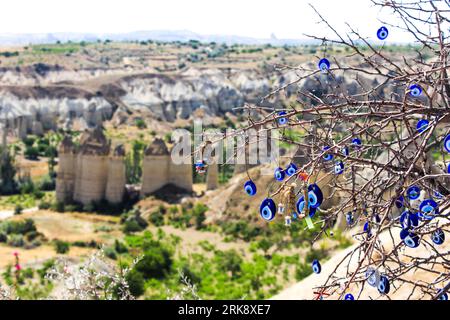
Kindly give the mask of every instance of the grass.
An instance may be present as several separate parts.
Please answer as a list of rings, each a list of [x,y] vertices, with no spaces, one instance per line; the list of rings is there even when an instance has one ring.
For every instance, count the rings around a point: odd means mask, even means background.
[[[48,192],[44,192],[45,194],[43,198],[39,200],[36,198],[34,194],[23,194],[7,196],[0,196],[0,210],[13,210],[16,206],[20,205],[23,209],[27,209],[32,208],[38,206],[39,202],[43,201],[48,202],[53,202],[56,194],[52,191]]]

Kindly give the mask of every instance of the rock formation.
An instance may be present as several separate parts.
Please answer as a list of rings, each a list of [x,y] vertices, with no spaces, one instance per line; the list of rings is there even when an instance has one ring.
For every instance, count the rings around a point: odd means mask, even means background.
[[[141,196],[146,196],[169,184],[176,186],[189,192],[193,190],[192,163],[180,164],[176,164],[172,161],[170,153],[166,145],[162,139],[156,138],[146,149],[144,153],[142,185],[141,192]]]
[[[74,145],[70,136],[65,136],[60,145],[58,150],[59,158],[59,162],[57,175],[56,180],[56,197],[58,201],[66,203],[67,202],[71,202],[73,199],[73,194],[75,187],[75,182],[76,174],[75,176],[76,164],[76,149]]]
[[[75,201],[86,205],[105,199],[112,203],[121,203],[125,188],[125,167],[123,159],[124,155],[123,147],[118,146],[110,156],[110,142],[105,136],[101,128],[92,130],[86,130],[82,135],[80,139],[80,147],[76,149],[70,137],[66,136],[59,147],[59,163],[56,184],[56,196],[58,201],[65,202]]]
[[[108,202],[113,203],[121,203],[123,199],[125,190],[126,178],[126,174],[124,162],[125,150],[123,145],[118,145],[110,156],[108,162],[108,176],[107,181],[106,192],[105,197]]]
[[[86,204],[102,200],[105,196],[108,173],[108,157],[110,149],[110,143],[106,138],[101,129],[96,129],[92,131],[85,131],[81,137],[80,142],[80,148],[77,156],[76,171],[76,178],[74,196],[74,201]]]
[[[218,165],[217,161],[214,160],[213,162],[209,164],[207,169],[206,184],[206,190],[213,190],[217,189],[219,185],[218,178]]]

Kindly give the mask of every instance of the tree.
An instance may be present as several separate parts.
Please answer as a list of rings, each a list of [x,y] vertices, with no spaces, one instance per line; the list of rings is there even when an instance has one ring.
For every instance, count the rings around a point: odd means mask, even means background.
[[[139,183],[141,179],[142,175],[142,168],[143,152],[145,148],[145,143],[141,141],[135,140],[132,144],[132,152],[127,155],[125,160],[126,170],[127,183],[134,184]]]
[[[1,150],[1,147],[0,150],[3,158],[0,164],[0,194],[9,194],[14,193],[17,189],[17,184],[15,180],[16,170],[14,163],[14,159],[10,154],[9,150]]]
[[[143,274],[145,279],[149,279],[153,278],[160,279],[164,278],[169,272],[173,263],[172,252],[162,244],[156,241],[152,241],[152,243],[148,245],[147,249],[144,253],[144,255],[140,261],[136,264],[135,269]]]
[[[24,155],[26,159],[33,160],[37,160],[39,155],[39,150],[35,147],[31,146],[27,146],[24,152]]]
[[[268,132],[275,136],[278,132],[282,142],[299,149],[297,157],[291,156],[288,162],[294,162],[301,156],[304,161],[295,168],[295,172],[273,188],[268,187],[268,197],[279,203],[282,192],[295,181],[295,201],[308,203],[302,213],[311,214],[314,229],[310,239],[311,243],[329,234],[333,228],[360,228],[354,237],[358,244],[339,263],[320,288],[340,299],[351,289],[357,299],[364,289],[364,285],[375,276],[374,284],[382,295],[388,294],[388,284],[397,288],[401,286],[411,289],[410,297],[436,299],[450,289],[450,273],[435,270],[448,270],[450,252],[440,249],[436,235],[449,229],[450,191],[448,157],[450,150],[450,136],[448,126],[450,119],[449,34],[443,30],[448,28],[448,1],[371,1],[399,17],[400,26],[387,23],[375,28],[373,37],[381,40],[371,41],[350,26],[348,34],[342,35],[316,10],[320,22],[329,28],[333,37],[309,36],[323,45],[310,49],[321,55],[314,64],[306,63],[298,66],[276,65],[277,71],[297,74],[298,78],[282,84],[262,98],[258,105],[248,104],[243,108],[249,119],[248,124],[227,137],[247,137],[251,130]],[[401,52],[385,43],[386,36],[400,30],[409,33],[416,43],[412,51]],[[323,196],[317,203],[323,207],[316,211],[310,209],[310,202],[300,198],[311,191],[319,199],[317,190],[308,190],[315,183],[321,185]],[[284,95],[291,95],[292,104],[282,109],[268,105],[278,105]],[[426,258],[414,254],[414,247],[423,246],[430,252]],[[302,138],[292,140],[284,134],[289,129],[300,131]],[[419,269],[427,275],[420,278],[412,273]],[[335,203],[322,203],[331,198]],[[336,51],[336,47],[345,49]]]
[[[137,297],[141,296],[144,292],[144,288],[145,282],[144,278],[141,272],[134,270],[130,270],[126,275],[125,277],[129,288],[130,293],[134,296]]]

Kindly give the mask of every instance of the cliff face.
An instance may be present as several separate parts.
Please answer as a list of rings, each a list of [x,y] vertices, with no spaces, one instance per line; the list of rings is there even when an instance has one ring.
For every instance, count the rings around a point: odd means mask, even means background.
[[[178,119],[189,119],[195,110],[201,109],[210,115],[222,115],[234,108],[243,106],[244,102],[254,102],[269,90],[270,76],[265,76],[254,70],[189,69],[185,71],[168,75],[145,73],[145,70],[134,71],[126,70],[68,70],[51,68],[45,72],[38,72],[31,70],[0,69],[0,105],[7,106],[18,112],[27,119],[21,127],[23,131],[39,135],[44,130],[53,129],[60,125],[70,126],[75,119],[83,119],[83,128],[92,128],[113,117],[117,111],[136,112],[147,114],[158,120],[173,122]]]
[[[25,119],[20,125],[21,131],[39,134],[48,129],[53,129],[59,126],[72,126],[75,120],[81,120],[81,129],[96,127],[106,120],[112,119],[116,114],[122,117],[135,113],[148,116],[157,120],[172,123],[179,119],[192,119],[198,110],[209,116],[223,116],[228,112],[234,113],[246,103],[259,103],[261,98],[274,89],[297,80],[299,75],[293,71],[281,73],[271,72],[262,73],[255,69],[238,69],[218,68],[200,69],[190,68],[186,70],[172,73],[160,74],[145,73],[145,68],[138,71],[123,69],[68,70],[51,68],[45,72],[29,70],[0,69],[0,105],[9,107]],[[310,92],[326,101],[326,94],[337,88],[352,95],[358,93],[359,86],[350,72],[343,74],[337,72],[332,76],[321,74],[301,81],[287,88],[264,105],[280,106],[280,101],[294,95],[306,105],[316,103],[316,101],[306,101],[304,96],[298,96],[298,91]],[[395,92],[401,100],[402,87],[388,88],[381,87],[376,94],[381,96]],[[358,82],[368,86],[372,86],[382,81],[374,77],[365,79],[359,78]],[[314,64],[306,63],[305,67],[314,68]]]

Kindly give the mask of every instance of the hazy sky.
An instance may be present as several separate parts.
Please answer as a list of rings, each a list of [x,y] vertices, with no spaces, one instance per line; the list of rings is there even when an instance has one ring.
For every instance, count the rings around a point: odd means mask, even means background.
[[[141,30],[188,30],[203,34],[214,34],[248,36],[259,38],[268,38],[273,33],[279,38],[304,38],[303,33],[325,34],[325,29],[315,23],[319,20],[307,3],[311,3],[341,31],[347,31],[344,22],[348,22],[364,35],[375,38],[376,29],[381,25],[377,18],[395,22],[395,18],[389,15],[389,10],[372,7],[370,0],[219,0],[69,0],[13,0],[1,2],[0,33],[78,32],[101,33],[117,33]],[[388,39],[392,41],[405,41],[404,33],[392,32]]]

